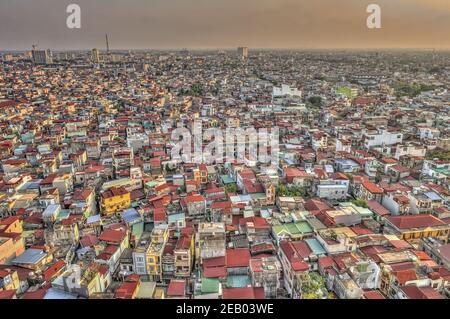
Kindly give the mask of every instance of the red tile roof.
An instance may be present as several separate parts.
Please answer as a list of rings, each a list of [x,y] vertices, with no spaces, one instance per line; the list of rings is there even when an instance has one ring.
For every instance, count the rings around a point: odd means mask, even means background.
[[[0,291],[0,300],[3,299],[14,299],[15,295],[16,297],[16,292],[13,288],[12,290],[8,290]]]
[[[268,229],[271,227],[268,223],[266,219],[262,217],[252,216],[254,217],[240,218],[239,220],[239,224],[242,225],[248,225],[248,223],[253,223],[254,228],[259,229]]]
[[[265,299],[264,290],[264,288],[244,287],[242,288],[224,288],[222,294],[222,298],[225,299]]]
[[[367,291],[363,293],[363,295],[365,298],[366,299],[387,299],[377,290],[373,290],[375,291]]]
[[[224,266],[226,265],[226,258],[224,257],[217,257],[213,258],[203,259],[202,262],[204,268],[208,268]]]
[[[73,199],[76,200],[84,201],[91,195],[92,191],[93,190],[87,189],[82,189],[84,190],[78,189],[74,191]]]
[[[128,192],[125,188],[121,186],[122,187],[112,187],[109,189],[101,193],[101,197],[105,199],[110,198],[115,196],[119,196],[127,194]]]
[[[66,263],[62,260],[56,261],[53,265],[48,268],[43,272],[43,276],[44,280],[48,281],[52,278],[65,267]]]
[[[404,270],[394,271],[393,274],[397,279],[398,282],[402,285],[404,285],[406,282],[415,280],[417,279],[417,275],[415,269],[406,269]]]
[[[224,266],[220,267],[218,267],[204,268],[203,272],[203,276],[206,278],[225,278],[227,274],[226,267]]]
[[[399,229],[423,228],[427,227],[438,226],[442,226],[447,224],[433,215],[410,215],[408,216],[390,216],[386,217],[389,221],[391,223]]]
[[[302,255],[306,254],[306,250],[302,251],[303,247],[292,242],[287,241],[284,241],[280,242],[280,248],[286,256],[290,263],[293,270],[296,271],[305,271],[309,270],[309,264],[304,261]]]
[[[166,220],[166,211],[164,207],[159,207],[161,208],[155,208],[154,211],[154,221],[157,222],[161,222]]]
[[[187,196],[184,200],[185,203],[187,204],[195,202],[200,202],[205,201],[205,198],[201,195],[189,195],[191,196]]]
[[[117,289],[115,293],[115,298],[120,299],[132,299],[133,294],[135,293],[138,288],[139,284],[139,282],[123,282]]]
[[[190,248],[191,244],[191,236],[187,235],[182,235],[178,240],[176,244],[175,250],[176,249],[186,250]]]
[[[167,296],[170,297],[184,297],[186,292],[186,281],[184,280],[178,280],[172,279],[170,282],[170,283],[167,290]]]
[[[123,240],[126,235],[126,232],[123,230],[119,230],[107,229],[103,231],[103,233],[97,238],[101,241],[104,241],[118,244]]]
[[[447,299],[442,295],[438,292],[438,291],[431,287],[422,287],[420,288],[415,285],[409,285],[402,288],[403,292],[407,295],[409,299]]]
[[[309,211],[324,211],[332,209],[331,207],[321,200],[317,198],[313,198],[306,201],[304,205],[305,209]]]
[[[45,296],[47,292],[47,289],[40,288],[35,291],[32,292],[28,291],[23,294],[21,299],[44,299]]]
[[[392,214],[386,208],[376,201],[374,200],[369,200],[367,203],[370,210],[371,210],[375,213],[380,216],[384,216]]]
[[[250,256],[250,252],[248,248],[240,248],[236,249],[227,249],[226,252],[226,264],[227,268],[247,267],[249,266]]]
[[[216,201],[211,203],[211,209],[231,209],[231,201]]]
[[[8,226],[12,224],[18,220],[21,219],[17,216],[10,216],[0,220],[0,225],[6,225]]]
[[[212,258],[204,259],[202,260],[203,272],[204,277],[209,278],[222,278],[226,277],[227,272],[226,271],[226,258],[224,257],[214,257],[216,258]]]
[[[322,256],[324,257],[319,257],[318,262],[319,267],[323,269],[329,268],[334,266],[335,264],[334,259],[332,257],[328,256]]]
[[[80,242],[81,246],[86,247],[91,247],[98,243],[98,238],[96,236],[92,235],[87,235],[80,239]]]
[[[383,189],[379,187],[379,186],[374,183],[366,181],[362,183],[362,186],[367,189],[370,193],[377,194],[381,194],[383,193]]]

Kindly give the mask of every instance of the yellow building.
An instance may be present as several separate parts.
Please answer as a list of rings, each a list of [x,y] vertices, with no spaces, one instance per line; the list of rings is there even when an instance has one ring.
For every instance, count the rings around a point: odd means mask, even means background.
[[[131,193],[123,187],[113,187],[101,193],[101,211],[103,215],[110,215],[114,213],[119,212],[131,206]]]
[[[390,216],[386,218],[386,227],[390,228],[400,238],[406,240],[417,240],[428,237],[437,237],[447,243],[450,232],[450,225],[449,225],[433,215],[422,214],[418,215],[396,216]]]
[[[24,241],[21,235],[23,231],[22,226],[23,223],[18,217],[14,216],[3,219],[0,222],[0,264],[5,264],[9,260],[23,253],[25,249]]]
[[[15,216],[11,216],[0,221],[0,232],[7,233],[22,233],[23,231],[23,222],[20,218]]]
[[[55,279],[51,284],[59,289],[67,292],[76,294],[85,298],[88,298],[92,296],[97,293],[101,293],[105,291],[108,284],[104,281],[107,281],[98,269],[94,267],[83,268],[76,265],[75,267],[71,267],[65,271],[62,275]],[[72,282],[75,280],[75,283]]]
[[[194,175],[194,179],[203,185],[207,184],[208,182],[208,175],[207,166],[204,164],[200,164],[199,167],[193,170]]]
[[[4,270],[0,270],[0,291],[5,290],[15,290],[17,291],[20,287],[20,282],[17,271],[9,269],[2,269]]]
[[[17,241],[12,238],[2,237],[0,237],[0,264],[6,264],[7,261],[23,253],[24,249],[23,240],[17,240]]]
[[[156,286],[155,291],[153,295],[153,299],[165,299],[165,292],[163,288],[161,287],[157,287]]]
[[[166,225],[159,225],[153,229],[151,237],[151,243],[148,248],[146,256],[147,262],[147,272],[150,277],[155,281],[160,281],[162,278],[162,255],[164,248],[164,246],[168,239],[169,235],[169,231]]]

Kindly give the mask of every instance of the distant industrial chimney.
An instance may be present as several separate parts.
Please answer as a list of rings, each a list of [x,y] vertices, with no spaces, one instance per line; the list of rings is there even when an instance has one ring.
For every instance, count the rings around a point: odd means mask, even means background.
[[[107,53],[109,53],[109,45],[108,34],[104,35],[106,36],[106,45]]]

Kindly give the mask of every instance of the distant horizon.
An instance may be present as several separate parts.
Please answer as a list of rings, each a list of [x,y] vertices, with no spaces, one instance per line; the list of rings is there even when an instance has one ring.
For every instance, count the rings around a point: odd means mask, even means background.
[[[278,48],[274,47],[272,48],[268,47],[264,48],[262,47],[256,48],[248,47],[249,51],[324,51],[450,51],[450,47],[437,48],[429,47],[382,47],[378,48],[372,47],[365,48],[359,47],[340,47],[296,48]],[[109,52],[135,51],[136,52],[141,51],[145,52],[156,51],[181,51],[185,50],[190,51],[237,51],[238,46],[234,47],[200,48],[123,48],[110,48]],[[36,50],[46,50],[48,49],[54,52],[87,52],[97,48],[101,52],[107,52],[107,49],[99,47],[83,48],[76,49],[76,48],[67,49],[59,48],[37,47]],[[32,51],[32,48],[28,49],[1,49],[0,52],[5,53],[23,53]]]

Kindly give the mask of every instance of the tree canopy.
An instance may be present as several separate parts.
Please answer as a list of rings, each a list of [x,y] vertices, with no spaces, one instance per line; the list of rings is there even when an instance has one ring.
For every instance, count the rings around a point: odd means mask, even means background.
[[[277,195],[280,196],[296,197],[297,196],[305,196],[306,194],[306,192],[304,188],[299,186],[293,185],[287,185],[281,184],[283,185],[279,185],[277,189]]]

